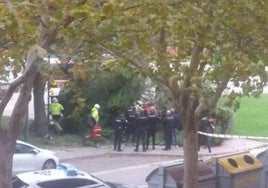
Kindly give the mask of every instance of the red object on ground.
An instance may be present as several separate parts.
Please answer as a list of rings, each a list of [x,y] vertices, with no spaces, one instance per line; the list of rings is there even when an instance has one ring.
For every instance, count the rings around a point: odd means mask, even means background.
[[[91,138],[97,138],[101,137],[101,132],[102,130],[100,126],[98,125],[94,125],[91,129],[90,134]]]

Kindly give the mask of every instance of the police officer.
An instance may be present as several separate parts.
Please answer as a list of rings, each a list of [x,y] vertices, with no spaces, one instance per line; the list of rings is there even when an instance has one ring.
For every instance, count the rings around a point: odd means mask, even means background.
[[[203,117],[200,121],[199,127],[199,131],[206,133],[211,132],[210,130],[212,130],[211,123],[208,118],[209,117]],[[199,134],[198,137],[198,151],[200,150],[200,146],[205,144],[207,146],[209,153],[211,153],[210,138],[208,136]]]
[[[122,139],[123,133],[127,123],[127,119],[126,119],[124,114],[123,113],[116,116],[114,123],[114,150],[117,151],[122,151],[121,146]]]
[[[172,107],[171,112],[174,117],[174,121],[172,127],[172,145],[176,148],[177,148],[178,142],[178,131],[182,131],[183,128],[182,125],[179,113],[173,108]]]
[[[142,143],[143,152],[145,152],[146,151],[145,144],[146,128],[148,124],[148,119],[145,111],[143,110],[142,112],[141,110],[137,118],[136,123],[135,136],[136,134],[135,140],[136,138],[136,147],[134,151],[137,152],[138,152],[139,148],[140,140]]]
[[[135,109],[132,105],[131,107],[127,109],[126,116],[126,118],[128,122],[126,129],[126,141],[125,139],[126,145],[129,141],[129,138],[132,137],[132,144],[136,143],[135,142],[135,130],[137,114]]]
[[[162,150],[169,150],[171,149],[172,133],[172,128],[174,121],[174,117],[169,109],[168,111],[167,109],[166,114],[166,115],[163,120],[163,126],[165,142],[165,148]]]
[[[152,149],[155,149],[155,137],[157,129],[158,117],[156,115],[154,107],[151,107],[151,110],[149,114],[148,115],[148,124],[146,140],[146,149],[150,148],[149,147],[150,138],[152,138]]]

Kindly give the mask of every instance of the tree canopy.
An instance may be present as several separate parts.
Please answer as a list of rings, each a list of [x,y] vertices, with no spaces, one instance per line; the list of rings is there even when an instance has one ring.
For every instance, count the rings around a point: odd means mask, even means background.
[[[235,104],[235,98],[243,95],[254,94],[258,95],[267,81],[265,69],[267,62],[267,23],[266,14],[268,10],[268,2],[263,0],[233,1],[227,0],[217,1],[141,0],[134,1],[128,0],[86,1],[65,1],[61,0],[49,1],[14,1],[8,0],[0,3],[0,32],[3,36],[0,40],[0,60],[1,66],[0,71],[3,75],[7,73],[6,67],[12,66],[15,73],[23,72],[23,68],[36,72],[36,69],[42,70],[41,64],[35,64],[39,59],[37,55],[42,56],[42,49],[72,56],[77,63],[76,72],[81,77],[85,76],[85,66],[96,67],[100,66],[111,71],[119,67],[128,67],[133,71],[153,80],[169,98],[181,113],[183,123],[184,143],[184,188],[197,188],[197,129],[200,118],[205,115],[216,106],[219,99],[229,83],[241,86],[243,90],[243,94],[228,93],[229,105]],[[28,97],[30,92],[32,77],[24,75],[20,82],[12,85],[17,87],[23,83],[25,89],[21,91]],[[103,62],[103,54],[109,54],[115,61]],[[10,95],[0,103],[0,110],[3,110]],[[0,157],[0,172],[3,172],[5,160]],[[4,176],[0,178],[0,186],[9,187],[2,183],[11,179],[3,180]],[[4,140],[0,141],[0,149],[5,147]],[[20,131],[23,126],[22,122],[17,127]],[[11,123],[10,129],[17,129]],[[0,133],[6,131],[1,126]],[[212,88],[208,94],[207,87]],[[8,94],[12,93],[13,86]]]
[[[184,139],[185,167],[184,187],[192,188],[197,186],[196,162],[198,158],[197,149],[197,132],[199,121],[202,116],[209,115],[210,111],[215,108],[219,99],[230,82],[242,88],[243,92],[238,94],[233,92],[229,92],[227,104],[238,107],[236,99],[241,96],[251,94],[258,96],[262,91],[262,87],[266,84],[267,78],[265,70],[267,55],[266,31],[267,23],[265,16],[268,7],[265,1],[249,1],[245,2],[223,1],[218,2],[214,1],[178,1],[174,0],[168,1],[159,0],[133,1],[114,1],[107,1],[98,11],[99,19],[95,24],[96,32],[92,36],[97,39],[104,38],[101,43],[101,48],[114,57],[117,60],[105,65],[111,69],[120,65],[128,66],[154,80],[162,89],[181,113],[184,127]]]

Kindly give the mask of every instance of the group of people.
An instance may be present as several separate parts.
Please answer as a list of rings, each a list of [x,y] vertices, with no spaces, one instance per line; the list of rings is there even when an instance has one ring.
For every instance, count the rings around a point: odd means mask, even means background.
[[[183,130],[183,128],[179,114],[174,108],[162,111],[161,113],[157,113],[153,105],[147,103],[143,104],[140,100],[135,105],[128,108],[126,112],[118,114],[114,119],[113,125],[114,129],[114,151],[122,151],[121,146],[124,137],[125,144],[133,143],[135,147],[134,151],[138,153],[140,145],[141,145],[143,153],[144,152],[149,149],[150,142],[151,140],[152,149],[155,149],[156,141],[156,134],[160,129],[164,136],[164,146],[163,150],[170,150],[171,146],[178,147],[178,132]],[[63,106],[59,102],[57,98],[53,97],[50,104],[49,108],[56,133],[62,133],[63,130],[59,123],[60,119],[62,116]],[[208,133],[212,133],[216,122],[215,118],[204,117],[200,120],[199,131]],[[92,108],[86,120],[89,127],[94,127],[92,126],[98,125],[99,119],[99,113],[100,105],[96,103]],[[208,151],[211,152],[210,139],[208,136],[200,134],[198,138],[198,148],[199,150],[201,145],[205,145],[208,147]],[[47,135],[52,138],[50,134]]]
[[[179,113],[173,108],[157,113],[154,107],[146,102],[144,106],[142,103],[137,103],[136,105],[129,108],[126,113],[122,113],[116,116],[113,124],[114,128],[114,151],[122,151],[121,145],[124,138],[125,144],[133,143],[135,148],[134,151],[138,152],[140,148],[140,144],[143,152],[149,149],[149,146],[151,143],[152,149],[155,149],[156,141],[156,135],[157,131],[162,131],[164,138],[164,146],[163,150],[170,150],[172,146],[176,148],[179,144],[178,139],[178,132],[182,131],[183,127]],[[209,133],[213,133],[216,123],[216,119],[211,117],[203,117],[200,121],[198,130],[202,132]],[[199,134],[198,137],[198,151],[202,145],[207,146],[209,152],[211,152],[211,138],[205,135]]]
[[[127,109],[126,113],[122,113],[115,117],[113,125],[114,127],[114,151],[122,151],[121,146],[123,138],[124,136],[126,144],[133,143],[135,147],[134,151],[138,153],[140,145],[143,152],[149,149],[150,142],[151,140],[152,149],[155,149],[156,141],[156,134],[159,129],[163,130],[165,145],[164,150],[170,150],[172,145],[177,148],[178,142],[177,138],[178,136],[178,131],[182,131],[182,126],[179,115],[174,109],[166,110],[159,114],[156,111],[154,107],[148,103],[143,104],[138,102],[136,105],[131,107]]]

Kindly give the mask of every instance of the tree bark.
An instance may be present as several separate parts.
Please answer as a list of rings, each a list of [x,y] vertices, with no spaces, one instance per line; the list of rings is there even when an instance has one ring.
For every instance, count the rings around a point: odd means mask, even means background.
[[[33,86],[33,82],[34,76],[36,72],[36,69],[32,63],[38,59],[36,55],[29,52],[27,57],[30,67],[25,71],[28,72],[22,76],[26,79],[25,80],[19,96],[16,102],[8,124],[9,125],[1,125],[0,130],[0,148],[1,152],[0,159],[0,187],[7,188],[12,188],[11,182],[12,176],[12,167],[13,157],[15,146],[16,141],[19,136],[24,128],[25,120],[30,99],[31,99],[31,90]],[[11,95],[14,93],[9,93],[7,94]],[[8,99],[11,96],[7,96]]]
[[[0,175],[1,173],[0,182],[0,187],[11,188],[11,183],[12,175],[11,177],[12,171],[12,162],[15,142],[13,141],[16,139],[9,139],[10,135],[10,131],[6,130],[1,130],[0,133],[0,148],[1,152],[0,159]]]
[[[183,187],[186,188],[197,188],[198,182],[198,175],[197,171],[198,165],[198,137],[195,123],[193,120],[189,121],[188,125],[184,126],[183,134],[184,140],[183,138],[184,146],[184,174]]]
[[[0,158],[0,188],[12,188],[11,182],[12,176],[12,167],[13,155],[16,141],[24,128],[25,120],[29,103],[31,99],[31,94],[33,86],[33,81],[36,75],[40,70],[40,65],[36,65],[38,58],[36,54],[31,52],[28,52],[26,60],[26,66],[25,70],[21,76],[13,82],[11,84],[6,94],[3,98],[0,104],[0,118],[2,118],[3,112],[8,102],[17,88],[22,85],[23,86],[20,91],[20,94],[17,100],[10,118],[9,123],[7,126],[1,125],[0,127],[0,149],[1,153]],[[40,36],[37,43],[40,47],[47,49],[52,42],[55,36],[55,33],[51,32],[40,24]]]
[[[35,77],[34,84],[33,96],[34,102],[34,121],[35,131],[36,131],[38,135],[42,136],[46,134],[48,131],[48,125],[47,116],[44,99],[45,88],[45,84],[44,81],[43,81],[40,73],[37,73]]]

